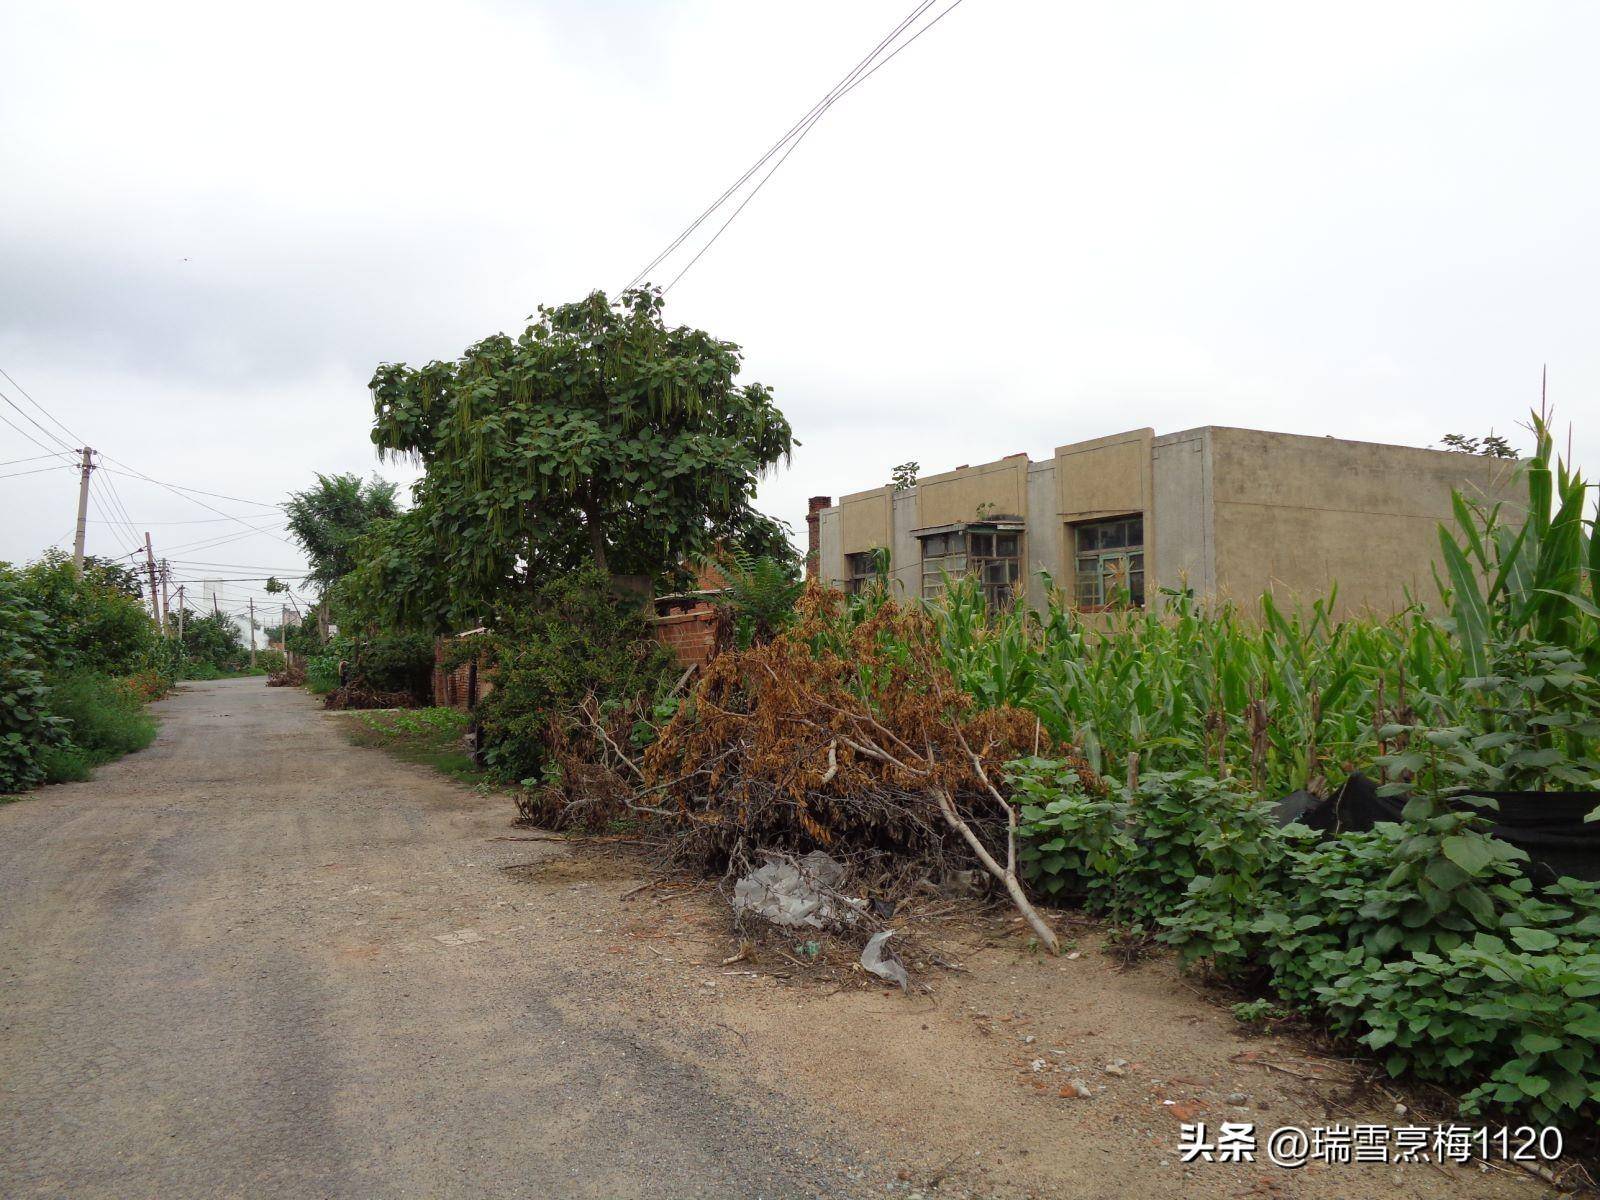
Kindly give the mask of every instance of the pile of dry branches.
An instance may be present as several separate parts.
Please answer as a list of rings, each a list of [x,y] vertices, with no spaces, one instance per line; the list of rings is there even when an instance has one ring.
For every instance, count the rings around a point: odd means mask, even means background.
[[[303,686],[306,681],[306,674],[303,665],[291,663],[282,670],[268,674],[266,681],[266,687],[296,687]]]
[[[332,690],[324,696],[324,708],[336,710],[353,709],[377,709],[410,708],[419,706],[417,699],[409,692],[402,691],[392,692],[376,690],[359,685],[349,685]]]
[[[874,852],[925,870],[976,861],[1000,881],[1049,949],[1056,949],[1055,935],[1029,905],[1017,878],[1015,809],[993,784],[1006,761],[1043,750],[1038,722],[1031,714],[1007,708],[981,710],[956,684],[943,662],[932,619],[916,608],[886,603],[865,617],[850,617],[838,593],[812,586],[802,598],[798,624],[770,644],[713,659],[700,684],[645,757],[635,805],[672,818],[678,854],[707,867],[741,870],[761,849],[822,850],[847,858]],[[1104,786],[1080,765],[1086,787]]]

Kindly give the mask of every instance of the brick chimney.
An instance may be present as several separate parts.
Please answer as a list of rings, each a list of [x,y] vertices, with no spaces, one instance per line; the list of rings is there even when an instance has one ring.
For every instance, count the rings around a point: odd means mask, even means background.
[[[808,551],[805,570],[806,578],[813,579],[820,575],[820,554],[819,511],[832,506],[832,497],[824,495],[811,497],[808,501],[808,511],[806,519],[808,527]]]

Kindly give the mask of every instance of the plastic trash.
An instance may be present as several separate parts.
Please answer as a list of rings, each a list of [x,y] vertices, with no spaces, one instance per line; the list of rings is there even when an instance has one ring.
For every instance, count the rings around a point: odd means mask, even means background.
[[[860,959],[863,968],[874,975],[887,981],[895,983],[903,989],[908,988],[909,980],[906,970],[891,951],[885,951],[886,943],[894,934],[895,930],[888,930],[872,935],[863,949]]]
[[[779,926],[822,928],[835,924],[853,922],[859,914],[850,905],[827,894],[842,883],[847,872],[846,866],[820,851],[814,851],[797,860],[776,858],[735,882],[732,904],[737,914],[754,913]]]

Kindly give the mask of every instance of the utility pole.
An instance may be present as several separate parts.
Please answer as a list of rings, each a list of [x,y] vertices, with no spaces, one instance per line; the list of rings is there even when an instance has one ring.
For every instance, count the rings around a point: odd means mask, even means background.
[[[214,615],[220,616],[220,603],[218,593],[213,589],[213,599]]]
[[[178,636],[180,652],[183,644],[185,621],[185,602],[184,597],[185,587],[181,583],[177,589],[178,613]]]
[[[93,450],[86,446],[80,449],[81,459],[80,487],[78,500],[73,562],[75,573],[81,577],[85,551],[87,510],[89,495],[91,473],[93,469]]]
[[[168,626],[170,618],[169,595],[169,583],[170,573],[167,560],[163,559],[161,565],[160,573],[161,583],[161,625],[163,636],[167,638],[171,636]]]
[[[150,532],[146,531],[145,536],[145,544],[150,591],[150,603],[153,620],[157,623],[159,628],[162,624],[162,614],[160,597],[157,590],[156,571]]]
[[[254,615],[253,595],[249,600],[250,651],[250,665],[253,671],[256,666],[256,623]]]

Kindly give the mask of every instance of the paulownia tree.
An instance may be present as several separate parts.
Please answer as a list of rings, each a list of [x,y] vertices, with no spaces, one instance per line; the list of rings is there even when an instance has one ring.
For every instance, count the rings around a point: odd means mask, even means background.
[[[372,599],[384,596],[407,623],[436,623],[483,611],[510,586],[530,587],[589,561],[603,571],[661,578],[726,541],[765,549],[781,540],[775,523],[755,512],[751,504],[759,476],[789,455],[794,444],[790,427],[761,383],[738,384],[740,349],[699,329],[664,324],[659,289],[629,289],[615,302],[599,291],[578,302],[541,309],[520,337],[498,334],[473,345],[455,362],[380,365],[371,382],[375,408],[374,441],[383,454],[419,461],[425,469],[410,513],[380,526],[366,544],[352,590]]]

